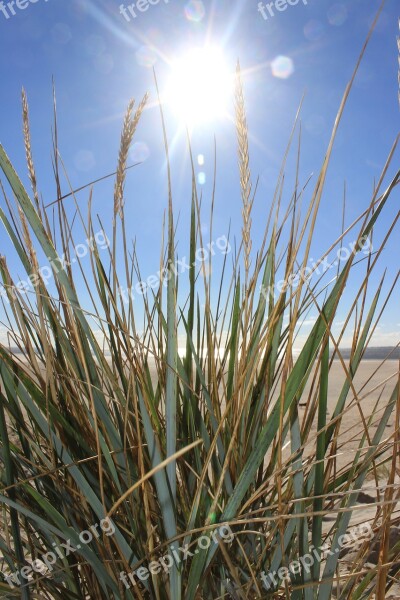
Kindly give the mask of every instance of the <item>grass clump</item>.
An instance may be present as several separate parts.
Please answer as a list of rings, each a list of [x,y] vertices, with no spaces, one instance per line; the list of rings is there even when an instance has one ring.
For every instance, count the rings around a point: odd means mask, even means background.
[[[58,195],[53,219],[40,198],[31,149],[27,100],[23,94],[25,148],[33,201],[0,146],[0,166],[9,186],[2,189],[8,210],[0,210],[0,217],[26,273],[35,283],[33,295],[17,288],[4,256],[0,262],[10,346],[0,345],[0,444],[3,570],[9,581],[0,582],[0,589],[7,598],[192,600],[226,598],[273,598],[310,599],[386,597],[397,576],[400,547],[389,540],[395,516],[397,454],[400,407],[398,377],[389,379],[390,392],[366,415],[356,381],[362,358],[397,279],[382,299],[382,282],[376,286],[382,251],[396,224],[396,219],[372,254],[361,253],[400,179],[400,171],[384,189],[384,184],[397,144],[397,138],[370,201],[363,214],[328,247],[326,255],[341,247],[351,232],[355,244],[331,283],[323,276],[293,277],[307,267],[334,139],[357,68],[342,100],[324,161],[304,214],[300,210],[309,186],[300,187],[298,169],[288,208],[282,215],[282,193],[287,158],[300,123],[296,120],[286,152],[261,247],[252,249],[252,210],[256,189],[252,185],[245,106],[239,66],[237,71],[236,115],[243,222],[240,245],[233,259],[226,254],[218,282],[210,265],[196,265],[196,251],[203,247],[200,203],[193,173],[187,295],[179,301],[174,216],[170,169],[166,243],[162,242],[159,286],[143,296],[144,324],[139,326],[131,297],[125,302],[118,290],[140,280],[140,260],[129,247],[124,208],[124,188],[128,150],[147,100],[146,96],[135,111],[132,100],[125,117],[116,174],[111,242],[104,254],[96,235],[90,200],[87,218],[76,201],[76,215],[89,243],[89,258],[71,265],[74,230],[66,215],[61,191],[59,151],[55,132],[53,164]],[[326,545],[334,550],[354,522],[359,494],[366,480],[372,486],[384,472],[387,488],[372,504],[377,509],[370,523],[380,559],[374,568],[365,569],[370,547],[363,539],[346,575],[340,570],[343,552],[330,552],[307,568],[300,560]],[[311,307],[318,315],[298,357],[294,353],[297,335]],[[337,358],[345,376],[332,408],[328,404],[328,390]],[[350,359],[342,358],[339,345],[350,320],[355,324]],[[348,315],[338,336],[331,326],[346,293]],[[346,436],[346,416],[354,406],[359,412],[359,429]],[[52,267],[54,286],[44,279],[38,261],[43,253]],[[355,270],[363,270],[362,280],[349,299],[346,287]],[[178,353],[178,331],[184,331],[185,354]],[[90,299],[90,309],[80,303],[81,285]],[[266,578],[285,567],[285,577]],[[326,527],[325,515],[334,512],[334,520]],[[388,436],[386,426],[394,421],[395,428]],[[212,298],[211,288],[218,290],[217,301]],[[167,160],[168,144],[163,122]]]

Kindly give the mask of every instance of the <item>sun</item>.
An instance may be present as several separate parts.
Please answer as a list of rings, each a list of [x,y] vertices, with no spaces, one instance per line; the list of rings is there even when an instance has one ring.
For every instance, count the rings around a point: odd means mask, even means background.
[[[234,79],[226,63],[223,53],[219,48],[211,47],[194,48],[187,52],[183,57],[172,64],[170,77],[165,94],[165,100],[176,115],[180,118],[190,127],[222,117],[227,112],[232,93]]]

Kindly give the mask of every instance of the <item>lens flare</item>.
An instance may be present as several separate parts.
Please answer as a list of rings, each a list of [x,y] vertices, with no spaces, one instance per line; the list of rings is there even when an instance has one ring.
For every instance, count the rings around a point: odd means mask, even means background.
[[[189,21],[198,22],[202,21],[205,15],[205,8],[203,2],[200,0],[190,0],[186,5],[184,10],[186,17]]]
[[[154,48],[144,45],[137,50],[135,54],[136,60],[139,65],[148,68],[152,68],[156,64],[157,60],[157,54]]]
[[[271,68],[273,76],[282,79],[287,79],[293,74],[294,70],[294,64],[292,59],[286,56],[280,55],[273,60],[271,64]]]
[[[340,26],[347,20],[348,14],[346,6],[343,4],[339,3],[331,6],[327,12],[328,20],[330,24],[336,26]]]
[[[142,142],[137,142],[132,145],[129,153],[131,158],[134,163],[140,162],[144,162],[148,159],[150,155],[150,151],[146,143]]]

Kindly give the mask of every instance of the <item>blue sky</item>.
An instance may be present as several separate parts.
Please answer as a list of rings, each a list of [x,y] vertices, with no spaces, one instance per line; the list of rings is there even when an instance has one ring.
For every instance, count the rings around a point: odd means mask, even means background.
[[[231,70],[240,58],[245,86],[251,144],[251,167],[254,178],[261,177],[253,215],[254,247],[261,239],[284,150],[303,93],[301,182],[315,174],[304,200],[308,200],[324,155],[339,103],[380,2],[376,0],[350,0],[336,3],[329,0],[302,0],[264,20],[255,0],[220,0],[188,3],[176,0],[155,2],[129,21],[120,13],[121,0],[18,0],[27,8],[0,11],[1,141],[18,171],[25,175],[20,99],[21,86],[25,87],[29,100],[33,152],[41,191],[46,204],[56,198],[51,167],[52,77],[56,85],[60,150],[72,185],[77,188],[115,169],[122,119],[128,100],[133,96],[139,101],[146,91],[150,92],[150,108],[144,113],[131,154],[132,163],[139,158],[144,163],[129,172],[126,190],[126,216],[132,238],[136,238],[144,278],[158,269],[162,218],[167,202],[164,152],[151,65],[155,67],[161,91],[166,88],[173,61],[206,42],[220,47]],[[374,182],[380,173],[398,131],[399,115],[397,84],[397,37],[399,11],[396,0],[388,0],[359,72],[339,132],[323,198],[312,255],[317,258],[340,233],[344,180],[347,187],[347,225],[368,207]],[[193,154],[204,156],[205,183],[201,185],[206,213],[210,202],[213,174],[213,144],[216,136],[218,164],[214,238],[226,233],[231,219],[233,232],[240,237],[240,192],[238,181],[234,126],[229,118],[218,119],[192,131]],[[190,173],[185,140],[176,114],[165,106],[168,136],[172,144],[172,162],[174,205],[180,215],[178,229],[180,255],[186,255],[190,203]],[[396,289],[375,339],[375,344],[397,343],[399,336],[398,294]],[[94,211],[110,224],[112,209],[112,180],[95,186],[93,200]],[[387,290],[398,269],[398,231],[385,250],[377,276],[387,267]],[[377,243],[398,210],[399,190],[395,191],[377,230]],[[5,234],[1,233],[0,251],[17,273],[22,274]],[[280,56],[292,60],[293,71],[288,77],[278,77],[274,68],[283,62],[273,62]],[[398,151],[389,174],[393,177],[400,160]],[[73,216],[73,203],[66,199],[65,207]],[[87,191],[77,196],[85,206]],[[294,165],[294,154],[289,161],[289,171]],[[290,184],[283,202],[290,198]]]

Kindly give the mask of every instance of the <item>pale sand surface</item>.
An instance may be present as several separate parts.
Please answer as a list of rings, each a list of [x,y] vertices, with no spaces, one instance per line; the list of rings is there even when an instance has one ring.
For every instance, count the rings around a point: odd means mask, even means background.
[[[350,389],[346,400],[343,418],[340,427],[339,443],[342,447],[338,452],[338,464],[341,466],[348,463],[350,456],[356,453],[361,439],[367,428],[371,441],[375,433],[386,406],[389,400],[397,381],[400,364],[396,361],[388,361],[382,365],[380,361],[366,360],[361,363],[354,380],[354,389]],[[328,396],[328,409],[327,422],[332,417],[343,386],[346,380],[346,373],[341,363],[335,360],[332,365],[329,379]],[[387,438],[394,433],[395,410],[392,411],[383,439]],[[306,386],[301,403],[306,402],[310,392],[311,384],[310,379]],[[317,419],[315,418],[312,429],[317,433]],[[305,407],[300,406],[300,415],[304,414]],[[369,424],[369,419],[375,412],[375,416]],[[363,424],[363,417],[366,425],[366,429]]]
[[[367,430],[371,440],[374,435],[397,381],[399,370],[399,361],[390,360],[381,365],[381,361],[366,360],[361,363],[354,381],[354,391],[350,390],[346,400],[346,411],[340,426],[339,447],[337,453],[337,464],[340,469],[354,459],[365,430],[362,421],[361,412],[367,425]],[[363,500],[359,499],[349,525],[356,525],[362,523],[372,523],[379,514],[378,504],[382,501],[386,489],[388,473],[387,466],[377,470],[378,480],[378,489],[373,475],[368,477],[362,487],[363,491],[366,495]],[[339,361],[333,361],[328,392],[328,417],[332,416],[339,396],[346,377],[344,369]],[[400,541],[400,505],[397,501],[391,518],[396,520],[397,527],[391,527],[390,543],[392,547]],[[356,544],[354,548],[340,560],[340,573],[345,583],[345,576],[356,559],[357,549]],[[396,412],[394,407],[382,438],[383,445],[386,439],[392,441],[395,428],[395,416]],[[386,599],[400,600],[400,585],[397,574],[397,581],[387,594]],[[337,517],[337,513],[333,511],[324,518],[324,530],[328,534]],[[368,562],[360,568],[366,569],[373,568],[377,565],[377,553],[371,551]],[[394,485],[394,496],[399,498],[400,478],[398,473]],[[311,386],[308,382],[302,400],[307,400]],[[371,540],[371,549],[376,549],[376,540]],[[316,432],[317,428],[315,418],[312,429]],[[300,415],[304,414],[305,407],[300,407]],[[371,423],[368,419],[375,413]],[[340,505],[340,498],[334,505]],[[305,457],[309,453],[305,447]],[[400,457],[396,465],[400,466]],[[382,521],[378,516],[378,524]],[[364,447],[368,444],[364,441]]]

